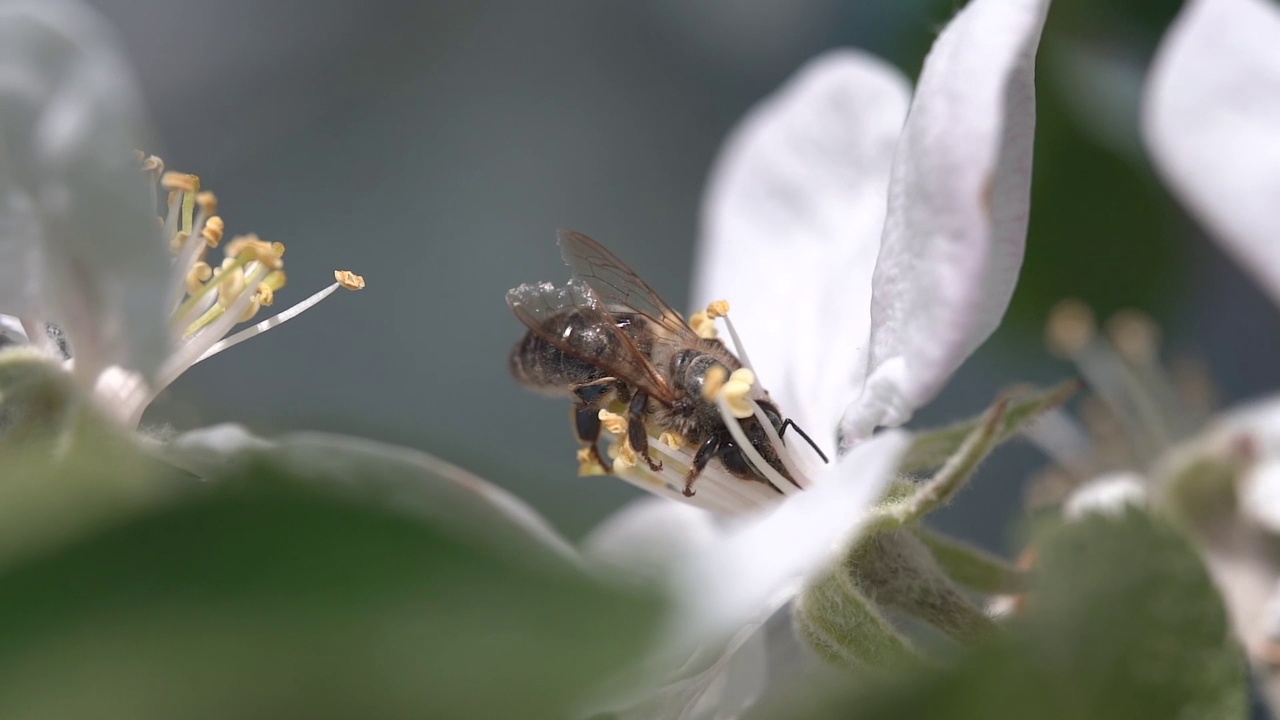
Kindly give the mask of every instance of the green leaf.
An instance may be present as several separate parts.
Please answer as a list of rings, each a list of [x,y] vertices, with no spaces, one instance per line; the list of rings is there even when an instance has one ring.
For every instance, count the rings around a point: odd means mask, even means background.
[[[768,717],[950,718],[969,719],[1127,720],[1131,718],[1197,718],[1230,719],[1247,717],[1246,673],[1242,654],[1230,634],[1225,610],[1197,554],[1182,534],[1170,524],[1132,509],[1117,517],[1095,515],[1054,529],[1042,539],[1037,584],[1028,599],[1026,614],[972,655],[950,668],[914,673],[891,685],[851,694],[847,690],[798,708],[796,699],[761,713]]]
[[[644,651],[657,609],[649,599],[602,586],[568,562],[504,554],[423,516],[285,469],[260,458],[235,469],[213,484],[186,480],[178,497],[102,524],[0,570],[0,715],[9,718],[291,718],[566,717],[580,697]],[[108,486],[121,484],[111,464],[99,464],[96,475]],[[28,483],[55,480],[58,467],[41,477],[29,470]],[[360,484],[358,468],[346,480]]]
[[[1030,574],[1000,558],[972,545],[922,527],[918,527],[913,530],[930,552],[937,563],[953,581],[967,588],[989,594],[1004,594],[1021,593],[1030,588]]]
[[[988,412],[976,417],[939,428],[919,431],[915,435],[899,466],[899,473],[921,473],[941,466],[958,453],[964,441],[987,420]],[[995,444],[1002,443],[1024,430],[1047,411],[1059,407],[1069,400],[1082,387],[1079,380],[1070,380],[1043,391],[1034,391],[1022,397],[1006,398],[1007,407],[996,430]]]
[[[265,463],[328,492],[360,501],[379,504],[391,511],[403,513],[502,552],[533,556],[547,555],[560,559],[576,560],[577,552],[529,506],[503,489],[463,469],[420,451],[359,438],[321,433],[295,433],[271,441],[254,436],[238,425],[221,425],[186,433],[171,442],[151,445],[156,455],[208,479],[218,479],[238,472],[248,464]]]

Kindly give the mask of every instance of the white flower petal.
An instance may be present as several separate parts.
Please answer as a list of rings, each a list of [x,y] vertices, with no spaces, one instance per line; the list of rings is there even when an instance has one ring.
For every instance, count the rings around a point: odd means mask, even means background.
[[[92,379],[102,367],[115,364],[150,373],[165,356],[168,341],[163,302],[168,259],[155,219],[155,195],[133,152],[141,146],[141,102],[132,78],[108,30],[86,8],[58,0],[33,0],[0,4],[0,312],[61,325],[73,347],[76,373]]]
[[[1069,496],[1063,507],[1063,515],[1070,520],[1079,520],[1093,514],[1117,516],[1128,507],[1141,507],[1145,505],[1147,497],[1144,478],[1140,475],[1132,472],[1116,472],[1100,476],[1082,485]]]
[[[1033,64],[1049,0],[973,0],[943,29],[926,60],[894,162],[884,236],[873,279],[872,321],[869,375],[862,396],[846,413],[841,430],[849,438],[864,438],[875,426],[900,424],[937,393],[949,376],[997,326],[1012,294],[1023,257],[1028,214],[1035,108]]]
[[[668,498],[645,497],[632,502],[607,518],[582,541],[581,550],[586,559],[606,571],[616,571],[633,581],[650,582],[668,582],[674,567],[691,552],[712,543],[722,532],[709,512]]]
[[[1270,0],[1194,0],[1188,2],[1165,36],[1150,71],[1144,110],[1144,132],[1153,160],[1173,191],[1249,273],[1253,274],[1276,302],[1280,304],[1280,50],[1280,7]]]
[[[1273,533],[1280,534],[1280,459],[1262,463],[1252,469],[1241,479],[1239,503],[1239,508],[1251,518]]]
[[[835,426],[845,405],[857,394],[864,376],[870,317],[870,282],[883,221],[890,161],[906,112],[910,89],[899,71],[877,59],[851,50],[833,51],[810,62],[774,94],[752,110],[727,139],[713,168],[705,197],[693,296],[696,310],[715,299],[730,300],[732,316],[760,380],[786,414],[790,415],[832,456]]]
[[[871,506],[880,500],[895,474],[898,460],[907,445],[909,435],[898,430],[878,435],[841,456],[817,478],[812,488],[789,498],[774,511],[736,524],[717,542],[691,554],[679,567],[680,598],[687,603],[678,619],[686,632],[712,638],[729,636],[744,626],[761,623],[792,597],[813,574],[823,569],[832,558],[858,534]]]
[[[719,529],[704,511],[657,499],[631,506],[593,532],[587,556],[617,566],[631,560],[645,579],[666,584],[674,599],[673,614],[663,642],[635,673],[649,681],[630,679],[594,709],[615,711],[619,718],[687,719],[704,716],[710,707],[705,695],[725,683],[723,699],[736,705],[751,702],[751,693],[727,686],[743,678],[722,679],[727,671],[760,674],[751,657],[737,663],[735,653],[754,642],[765,622],[857,535],[870,507],[883,496],[909,438],[905,432],[892,431],[850,450],[822,475],[811,489],[789,498],[774,511]],[[656,548],[627,547],[627,543],[652,543]]]

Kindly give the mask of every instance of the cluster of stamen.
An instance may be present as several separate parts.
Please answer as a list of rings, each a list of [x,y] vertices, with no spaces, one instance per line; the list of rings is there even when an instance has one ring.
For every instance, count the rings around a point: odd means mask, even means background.
[[[1093,310],[1078,300],[1065,300],[1053,308],[1046,329],[1046,345],[1053,355],[1073,362],[1092,392],[1081,400],[1077,418],[1060,409],[1049,412],[1026,432],[1056,463],[1032,485],[1028,502],[1034,506],[1059,503],[1079,483],[1108,472],[1146,470],[1170,447],[1194,434],[1206,422],[1213,404],[1208,376],[1195,362],[1185,359],[1168,368],[1160,363],[1160,328],[1148,315],[1132,309],[1122,310],[1108,318],[1101,334]]]
[[[719,300],[691,316],[689,325],[703,338],[717,338],[715,321],[723,318],[744,367],[729,374],[724,368],[713,368],[703,380],[703,398],[716,404],[724,422],[744,456],[767,483],[732,476],[716,461],[711,462],[697,477],[692,488],[687,487],[687,478],[697,450],[684,437],[655,425],[647,427],[649,455],[661,462],[661,470],[654,471],[631,446],[627,436],[628,422],[621,403],[600,411],[599,418],[608,442],[607,453],[613,463],[612,474],[651,492],[725,514],[744,514],[773,506],[786,496],[808,486],[808,475],[781,439],[758,402],[764,396],[736,332],[728,320],[729,303]],[[755,416],[770,438],[775,452],[799,486],[789,481],[770,465],[750,442],[739,421]],[[588,448],[578,454],[580,474],[604,474]]]
[[[175,349],[159,373],[156,393],[192,365],[294,317],[313,306],[340,288],[357,291],[365,286],[363,278],[348,271],[334,271],[335,282],[287,310],[228,336],[233,327],[254,320],[263,308],[273,306],[276,293],[286,285],[283,244],[264,241],[254,234],[238,235],[223,244],[227,224],[217,212],[217,199],[213,193],[201,188],[198,176],[165,171],[163,162],[157,156],[140,156],[142,170],[150,174],[166,195],[166,212],[157,220],[166,237],[173,259],[168,303],[170,327]],[[221,247],[222,260],[211,259],[210,252]]]

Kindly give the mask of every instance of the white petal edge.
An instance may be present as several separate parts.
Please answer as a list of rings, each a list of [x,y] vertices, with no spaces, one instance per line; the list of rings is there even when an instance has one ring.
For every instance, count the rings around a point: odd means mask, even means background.
[[[1141,475],[1131,472],[1117,472],[1100,476],[1087,482],[1075,490],[1067,499],[1063,508],[1063,516],[1069,520],[1081,520],[1091,515],[1103,515],[1118,517],[1126,509],[1131,507],[1140,508],[1146,506],[1147,496],[1145,479]]]
[[[1165,35],[1151,66],[1143,111],[1143,128],[1150,155],[1169,187],[1222,245],[1280,305],[1280,51],[1280,6],[1268,0],[1190,0]]]
[[[619,717],[689,720],[707,708],[702,699],[734,665],[734,654],[754,639],[766,621],[858,535],[871,507],[883,497],[910,436],[903,431],[890,431],[852,449],[826,470],[812,488],[789,498],[775,510],[749,519],[736,519],[713,531],[704,512],[667,501],[671,509],[661,510],[661,499],[633,507],[625,518],[607,523],[592,544],[598,549],[587,554],[601,558],[599,547],[617,547],[625,538],[640,543],[667,528],[694,542],[680,542],[680,555],[670,556],[665,581],[673,598],[673,613],[662,643],[638,666],[636,674],[650,680],[629,681],[592,709],[619,711]],[[616,559],[634,555],[645,561],[642,571],[653,574],[652,553],[609,553],[603,556]],[[747,702],[745,694],[735,698]]]
[[[90,382],[102,368],[115,364],[150,374],[163,360],[169,342],[163,298],[169,268],[167,254],[155,221],[155,194],[133,153],[145,144],[141,96],[110,29],[89,8],[62,0],[23,0],[0,3],[0,312],[60,325],[73,346],[76,374]]]
[[[837,50],[812,59],[772,95],[755,106],[728,136],[712,169],[704,197],[693,293],[695,311],[713,300],[729,299],[732,318],[761,382],[783,410],[805,428],[829,456],[833,455],[836,424],[845,405],[859,392],[865,371],[870,321],[870,283],[884,217],[889,167],[909,101],[909,85],[898,70],[878,59],[853,50]]]
[[[879,425],[900,425],[939,391],[949,376],[997,327],[1010,301],[1024,253],[1028,213],[1035,114],[1034,63],[1049,0],[972,0],[941,32],[925,62],[893,165],[885,227],[873,280],[871,343],[867,383],[859,399],[846,413],[840,430],[847,439],[861,439]]]
[[[740,627],[764,620],[797,593],[808,579],[825,567],[859,533],[871,507],[880,500],[895,475],[899,459],[908,444],[909,434],[890,430],[838,457],[815,481],[813,488],[795,495],[768,514],[732,523],[722,538],[692,554],[678,568],[679,597],[687,604],[678,614],[679,631],[713,638],[731,636]]]
[[[216,476],[219,469],[263,456],[289,470],[382,503],[504,551],[516,550],[554,556],[577,565],[582,561],[577,552],[536,511],[509,492],[465,470],[420,451],[359,438],[321,433],[296,433],[270,440],[257,437],[239,425],[224,424],[187,432],[168,443],[148,442],[148,448],[161,458],[202,477]]]

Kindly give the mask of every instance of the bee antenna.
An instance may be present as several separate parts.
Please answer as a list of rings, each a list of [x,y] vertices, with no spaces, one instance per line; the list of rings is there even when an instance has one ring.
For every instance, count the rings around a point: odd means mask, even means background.
[[[790,418],[785,418],[779,431],[780,438],[784,435],[787,428],[792,427],[810,446],[820,457],[824,463],[829,463],[828,458],[801,427]]]

